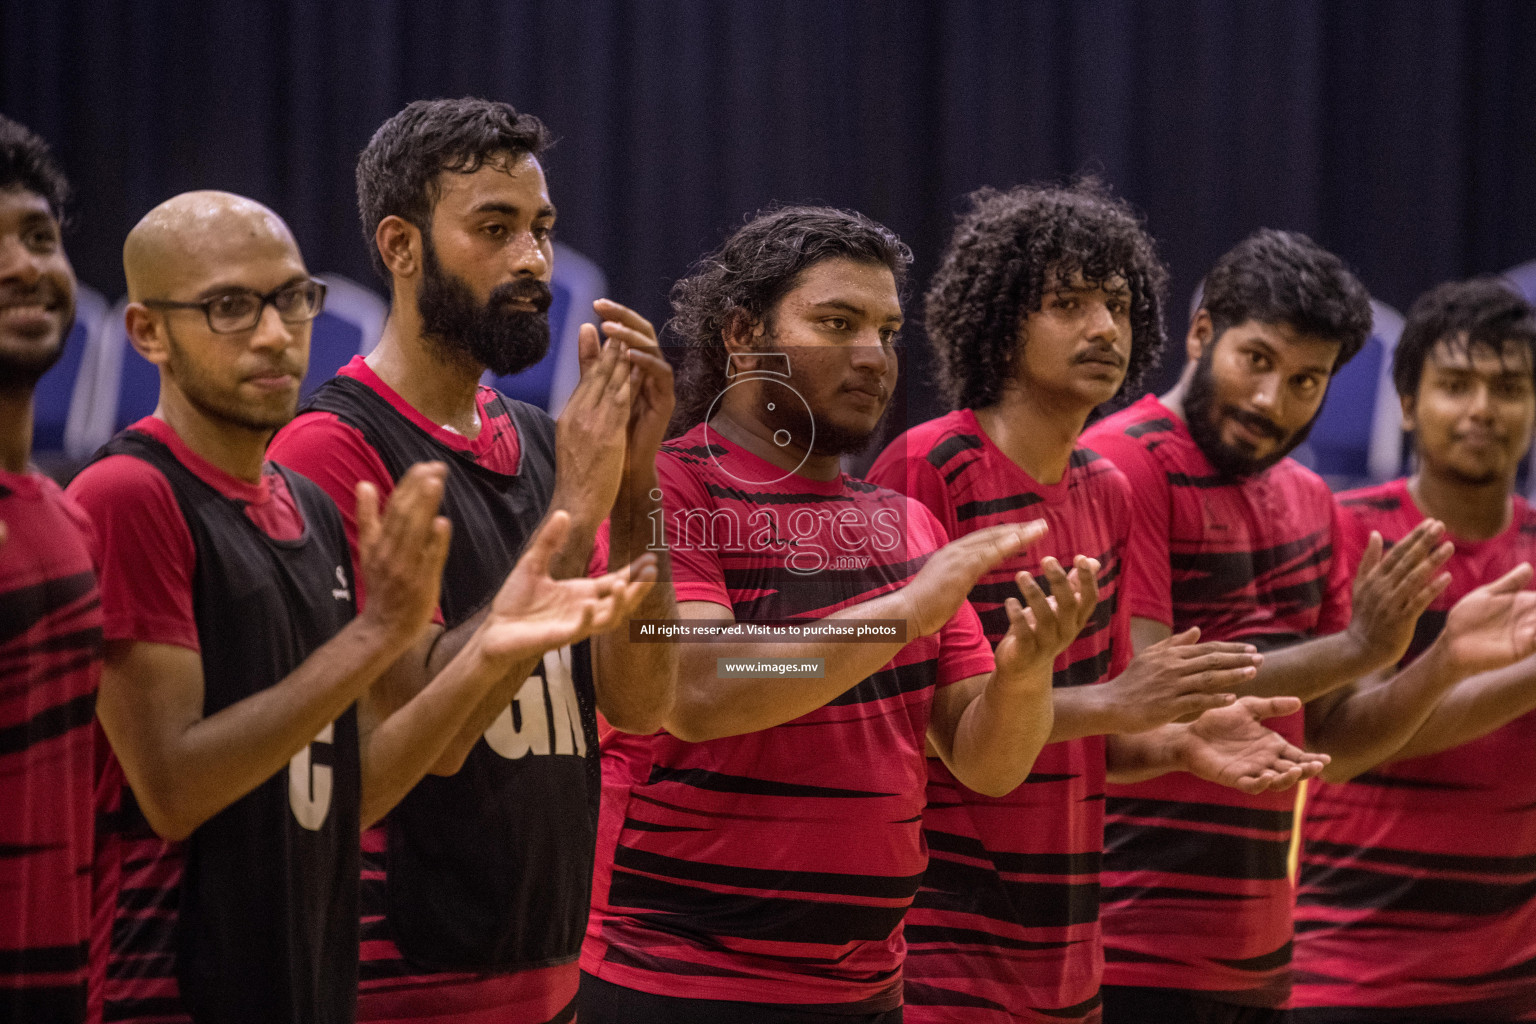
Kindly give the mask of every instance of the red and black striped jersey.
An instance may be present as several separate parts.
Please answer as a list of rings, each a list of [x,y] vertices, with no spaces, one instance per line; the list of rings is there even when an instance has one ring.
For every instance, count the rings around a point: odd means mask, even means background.
[[[906,1019],[914,1024],[1097,1021],[1103,960],[1098,905],[1105,783],[1105,738],[1097,736],[1046,745],[1025,784],[1004,798],[983,797],[961,786],[938,759],[930,759],[928,798],[923,825],[931,859],[920,891],[906,921]],[[1131,503],[1126,478],[1109,461],[1084,448],[1074,449],[1062,480],[1050,486],[1036,481],[991,443],[971,410],[960,410],[912,429],[892,442],[872,467],[869,478],[922,501],[953,537],[1007,522],[1043,519],[1050,525],[1044,539],[986,574],[970,594],[989,641],[996,645],[1007,632],[1006,597],[1019,595],[1013,576],[1021,570],[1040,576],[1042,559],[1053,555],[1067,568],[1078,553],[1100,560],[1100,601],[1091,621],[1055,663],[1054,686],[1096,685],[1119,671],[1129,656],[1128,616],[1117,598]]]
[[[85,1020],[88,945],[90,933],[94,763],[93,713],[101,666],[102,622],[90,527],[84,513],[49,480],[35,473],[16,474],[0,470],[0,519],[8,534],[0,550],[0,908],[0,1021],[78,1022]]]
[[[886,666],[816,711],[771,729],[695,744],[661,733],[649,737],[610,733],[604,740],[604,791],[592,909],[582,969],[621,986],[661,995],[825,1007],[835,1012],[880,1012],[900,1005],[903,946],[900,923],[916,892],[927,859],[920,828],[926,778],[925,739],[935,688],[993,671],[993,658],[973,609],[965,604],[938,634],[912,641]],[[894,492],[848,477],[819,482],[774,467],[701,426],[665,445],[658,459],[666,537],[678,602],[710,601],[732,609],[737,622],[811,621],[905,585],[947,537],[927,509]]]
[[[1346,559],[1333,557],[1342,532],[1338,508],[1323,480],[1289,458],[1250,478],[1221,477],[1198,448],[1183,421],[1152,395],[1089,428],[1083,442],[1117,464],[1130,480],[1133,516],[1122,590],[1131,616],[1156,620],[1178,632],[1197,625],[1204,641],[1243,640],[1263,650],[1342,630],[1349,622],[1352,578]],[[1289,997],[1293,891],[1287,876],[1287,857],[1293,825],[1295,792],[1248,795],[1180,772],[1135,785],[1108,787],[1103,903],[1107,984],[1199,990],[1240,1005],[1279,1006]],[[1266,723],[1294,743],[1302,743],[1303,712]]]
[[[1298,896],[1295,1006],[1371,1008],[1380,1020],[1536,1020],[1536,780],[1531,753],[1536,750],[1536,713],[1529,713],[1478,739],[1442,753],[1384,764],[1346,783],[1313,783],[1307,804]],[[1499,536],[1475,543],[1450,536],[1457,550],[1446,567],[1453,583],[1423,615],[1406,663],[1419,655],[1442,629],[1449,609],[1468,592],[1524,562],[1536,563],[1536,511],[1515,495],[1510,525]],[[1403,479],[1339,496],[1344,513],[1359,527],[1352,554],[1373,529],[1389,544],[1400,540],[1423,519]]]

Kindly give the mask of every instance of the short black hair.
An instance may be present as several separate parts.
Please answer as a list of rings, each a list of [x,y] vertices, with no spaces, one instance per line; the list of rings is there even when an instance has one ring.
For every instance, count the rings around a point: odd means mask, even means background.
[[[785,206],[759,212],[729,237],[721,247],[698,260],[688,276],[676,282],[670,294],[673,316],[665,328],[672,343],[681,348],[676,386],[677,403],[669,433],[674,437],[701,423],[714,399],[726,385],[727,353],[724,340],[726,331],[740,318],[772,327],[771,316],[778,301],[794,288],[803,271],[827,259],[846,259],[888,267],[901,293],[912,258],[911,250],[889,229],[858,212],[825,207]]]
[[[1369,293],[1342,260],[1299,232],[1259,229],[1221,257],[1203,280],[1201,307],[1210,315],[1216,339],[1232,327],[1248,321],[1287,325],[1295,331],[1339,344],[1334,373],[1358,353],[1371,333],[1372,317]]]
[[[1419,297],[1410,308],[1393,357],[1392,372],[1396,392],[1403,397],[1417,396],[1425,361],[1437,345],[1445,341],[1469,350],[1481,348],[1500,356],[1510,341],[1525,345],[1531,352],[1533,377],[1536,377],[1536,308],[1501,280],[1486,276],[1464,281],[1441,283]]]
[[[21,124],[0,114],[0,189],[24,189],[42,197],[48,204],[53,217],[62,224],[65,219],[65,205],[69,198],[70,188],[49,147],[43,139]]]
[[[356,169],[358,203],[365,243],[376,271],[387,281],[391,278],[375,243],[376,227],[389,215],[401,216],[424,232],[430,231],[432,211],[438,198],[437,179],[442,172],[475,173],[488,158],[501,154],[538,156],[554,141],[547,127],[535,116],[519,112],[506,103],[476,98],[416,100],[381,125],[359,157]]]
[[[947,398],[957,408],[980,408],[996,404],[1014,373],[1021,322],[1041,307],[1048,286],[1080,274],[1091,286],[1121,276],[1131,291],[1132,348],[1123,389],[1135,386],[1160,357],[1166,338],[1162,309],[1168,274],[1137,214],[1102,182],[1090,177],[1065,186],[1025,185],[1002,192],[987,187],[970,194],[971,209],[962,215],[926,294],[925,324]]]

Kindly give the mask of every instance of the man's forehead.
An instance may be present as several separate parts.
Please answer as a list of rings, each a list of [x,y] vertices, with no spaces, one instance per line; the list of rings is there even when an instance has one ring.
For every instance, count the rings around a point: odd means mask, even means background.
[[[1108,293],[1125,293],[1130,291],[1128,278],[1121,271],[1110,271],[1101,279],[1089,279],[1080,268],[1075,268],[1068,273],[1063,273],[1059,267],[1052,267],[1046,272],[1043,290],[1048,293],[1102,291]]]
[[[1483,373],[1517,372],[1529,373],[1533,365],[1532,347],[1524,340],[1511,338],[1498,342],[1482,340],[1472,341],[1464,333],[1441,339],[1431,348],[1427,360],[1438,368],[1467,370]]]
[[[530,153],[513,154],[505,151],[487,155],[474,171],[443,170],[438,174],[435,184],[437,203],[467,209],[513,191],[524,194],[531,190],[541,206],[550,204],[547,186],[540,162]]]
[[[19,184],[4,188],[0,188],[0,215],[8,219],[28,219],[40,215],[53,221],[53,212],[47,198]]]

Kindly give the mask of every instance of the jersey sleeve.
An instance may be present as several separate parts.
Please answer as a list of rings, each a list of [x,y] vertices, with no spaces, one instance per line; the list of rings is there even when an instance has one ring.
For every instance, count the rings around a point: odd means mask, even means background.
[[[995,660],[992,647],[985,637],[978,615],[969,601],[965,601],[939,632],[940,648],[937,677],[937,685],[946,686],[979,675],[989,675],[995,670]]]
[[[200,652],[192,595],[192,578],[197,557],[191,536],[167,479],[148,463],[128,455],[111,455],[83,469],[66,491],[91,520],[99,555],[101,596],[105,639],[168,644]]]
[[[663,493],[662,504],[674,592],[677,602],[705,601],[731,608],[733,604],[725,584],[724,572],[717,551],[689,544],[679,531],[680,514],[693,509],[711,509],[715,504],[700,480],[675,458],[662,451],[656,462],[660,487]]]
[[[1116,585],[1115,606],[1111,621],[1112,656],[1106,679],[1113,679],[1124,671],[1134,655],[1130,633],[1130,605],[1123,590],[1133,512],[1133,496],[1128,480],[1122,471],[1112,474],[1113,484],[1106,503],[1109,507],[1109,522],[1117,525],[1113,551],[1120,568],[1119,581]]]
[[[1329,502],[1332,528],[1332,556],[1316,630],[1317,635],[1328,635],[1339,632],[1346,628],[1351,620],[1353,579],[1369,537],[1369,532],[1360,521],[1340,506],[1339,502],[1331,494],[1325,499]]]
[[[269,446],[267,457],[303,475],[319,486],[333,500],[340,512],[349,547],[358,610],[364,606],[364,579],[359,565],[355,488],[359,481],[368,481],[377,488],[381,510],[394,488],[395,481],[376,452],[368,443],[360,431],[328,412],[309,412],[301,415],[279,431]]]
[[[892,489],[914,499],[928,509],[944,528],[945,535],[951,538],[959,537],[958,524],[948,486],[939,471],[922,455],[907,453],[905,441],[898,438],[871,467],[867,477],[869,482]]]
[[[1155,458],[1136,440],[1123,435],[1107,434],[1093,439],[1092,448],[1120,469],[1128,484],[1128,533],[1125,546],[1121,591],[1129,616],[1152,620],[1173,628],[1171,587],[1169,491],[1165,472]]]

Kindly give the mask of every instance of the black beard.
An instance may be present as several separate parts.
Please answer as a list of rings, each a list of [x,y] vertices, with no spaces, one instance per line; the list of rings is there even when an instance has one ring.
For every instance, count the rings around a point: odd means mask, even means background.
[[[1259,475],[1280,462],[1305,441],[1317,417],[1316,413],[1306,425],[1281,441],[1277,449],[1263,458],[1255,458],[1240,448],[1226,443],[1221,439],[1216,413],[1212,361],[1213,348],[1208,347],[1201,355],[1184,398],[1185,423],[1190,434],[1203,454],[1221,477],[1240,479]],[[1223,409],[1221,415],[1241,415],[1235,410]]]
[[[481,306],[466,281],[442,268],[429,237],[423,232],[423,279],[416,299],[424,335],[437,341],[445,355],[490,369],[495,376],[511,376],[539,362],[549,350],[548,308],[552,297],[548,284],[530,277],[498,286]],[[516,301],[531,302],[536,307],[533,312],[505,308]]]
[[[856,433],[814,416],[798,393],[791,392],[792,384],[764,379],[760,386],[764,407],[762,415],[764,424],[775,430],[786,430],[792,438],[814,437],[809,451],[811,455],[840,457],[864,453],[880,433],[891,406],[889,401],[872,429],[865,433]],[[780,347],[770,344],[769,352],[785,352]],[[787,390],[775,400],[774,392],[782,388]],[[765,407],[770,403],[775,407],[771,411]]]

